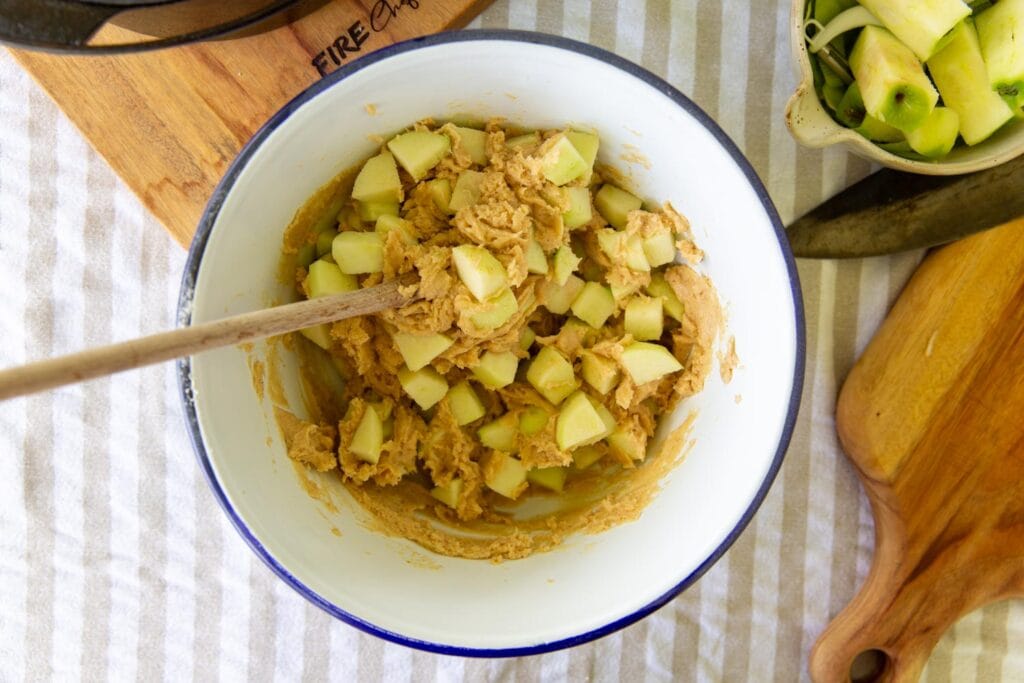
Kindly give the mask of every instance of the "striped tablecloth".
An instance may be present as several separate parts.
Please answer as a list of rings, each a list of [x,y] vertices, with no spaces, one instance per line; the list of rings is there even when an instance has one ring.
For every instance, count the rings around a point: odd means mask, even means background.
[[[435,656],[384,643],[333,620],[284,586],[249,551],[221,513],[192,457],[170,364],[0,405],[0,681],[60,679],[397,680],[802,680],[810,647],[829,619],[849,600],[867,572],[873,547],[870,510],[833,433],[833,408],[837,387],[921,256],[913,255],[848,262],[800,262],[808,320],[808,374],[797,431],[779,478],[753,523],[726,556],[691,589],[646,620],[599,641],[546,656],[490,661]],[[170,328],[184,255],[62,115],[5,52],[1,54],[0,75],[0,366]],[[787,222],[870,171],[868,164],[841,152],[798,149],[781,122],[784,104],[795,83],[786,30],[789,0],[647,0],[541,0],[494,4],[474,24],[556,33],[611,49],[667,78],[714,117],[750,158]],[[924,681],[1024,681],[1024,601],[999,603],[968,616],[940,641],[925,672]]]

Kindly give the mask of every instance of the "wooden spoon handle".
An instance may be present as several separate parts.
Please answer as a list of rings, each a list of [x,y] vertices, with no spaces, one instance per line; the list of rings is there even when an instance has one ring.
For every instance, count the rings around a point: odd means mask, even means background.
[[[298,330],[320,324],[377,312],[400,306],[410,299],[398,290],[405,282],[392,281],[380,285],[342,294],[336,294],[243,314],[93,349],[0,371],[0,400],[33,393],[217,348]]]

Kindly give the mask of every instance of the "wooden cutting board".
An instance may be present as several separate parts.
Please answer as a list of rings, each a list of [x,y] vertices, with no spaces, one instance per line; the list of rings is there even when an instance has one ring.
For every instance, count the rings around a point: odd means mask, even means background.
[[[837,426],[842,444],[856,467],[872,504],[876,527],[876,554],[864,586],[821,636],[810,656],[812,678],[819,683],[847,680],[856,654],[873,649],[884,666],[875,680],[916,681],[933,648],[948,627],[965,614],[991,601],[1024,596],[1024,223],[1023,219],[937,250],[924,261],[845,382],[837,405]],[[1010,643],[1011,649],[1024,647],[1024,643]]]
[[[279,108],[313,82],[362,55],[398,41],[464,26],[492,0],[333,0],[288,24],[265,33],[131,55],[111,56],[65,56],[18,50],[11,51],[79,128],[94,147],[182,245],[189,245],[207,198],[242,145]],[[131,40],[137,35],[109,25],[102,36],[108,41]]]

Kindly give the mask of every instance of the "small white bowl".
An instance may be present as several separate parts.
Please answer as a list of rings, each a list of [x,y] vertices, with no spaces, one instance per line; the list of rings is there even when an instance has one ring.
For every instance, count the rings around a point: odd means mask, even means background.
[[[835,121],[825,108],[815,90],[809,55],[804,37],[804,12],[807,0],[793,0],[790,19],[790,40],[793,57],[799,71],[800,82],[787,105],[785,120],[794,138],[803,145],[814,148],[820,148],[838,144],[857,155],[890,168],[908,172],[930,175],[953,175],[974,172],[999,165],[1024,153],[1024,119],[1012,121],[987,140],[972,147],[959,143],[943,160],[933,161],[911,160],[886,151],[859,134]]]
[[[311,87],[275,115],[243,149],[210,200],[190,250],[180,300],[181,324],[206,321],[294,297],[276,277],[283,229],[311,194],[339,172],[367,157],[377,146],[367,136],[390,134],[420,119],[470,113],[539,127],[586,126],[601,134],[600,160],[620,166],[648,197],[671,201],[691,222],[728,315],[728,334],[735,336],[740,365],[730,385],[713,373],[704,391],[663,420],[662,436],[696,408],[692,452],[664,479],[663,488],[639,519],[600,534],[571,536],[557,550],[499,564],[432,555],[412,542],[373,532],[334,474],[316,477],[339,504],[333,512],[306,494],[268,417],[270,398],[261,401],[254,392],[246,352],[230,347],[180,362],[180,386],[194,446],[213,491],[241,535],[272,570],[307,599],[344,621],[388,640],[447,654],[487,656],[532,654],[586,642],[631,623],[669,601],[717,561],[751,519],[779,469],[797,414],[804,367],[804,328],[799,282],[779,218],[762,184],[736,147],[704,113],[667,83],[619,57],[582,43],[533,33],[481,31],[444,34],[403,43],[362,58]],[[294,365],[286,366],[284,380],[294,380]]]

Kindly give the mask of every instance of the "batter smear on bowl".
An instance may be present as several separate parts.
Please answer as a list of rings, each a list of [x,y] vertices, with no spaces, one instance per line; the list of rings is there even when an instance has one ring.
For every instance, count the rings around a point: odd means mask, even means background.
[[[595,164],[600,140],[592,133],[574,130],[515,131],[495,120],[480,129],[424,121],[390,139],[376,155],[322,189],[298,214],[284,237],[285,266],[303,296],[312,297],[365,287],[415,272],[420,280],[409,288],[418,298],[404,308],[302,331],[311,344],[294,344],[306,357],[304,377],[314,398],[309,421],[290,421],[283,430],[291,458],[316,471],[337,471],[353,496],[387,529],[442,554],[507,560],[554,547],[571,532],[599,530],[636,517],[657,489],[657,480],[682,457],[684,438],[677,436],[657,456],[647,450],[660,418],[705,386],[722,326],[721,307],[710,280],[693,268],[704,256],[693,240],[687,220],[668,203],[656,207],[607,180],[622,177]]]

